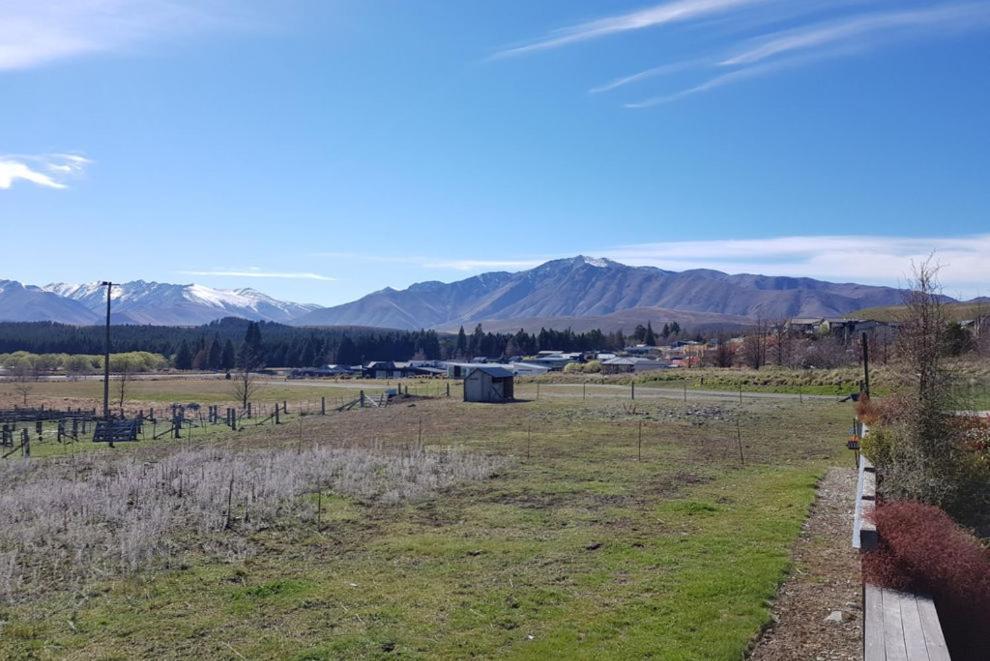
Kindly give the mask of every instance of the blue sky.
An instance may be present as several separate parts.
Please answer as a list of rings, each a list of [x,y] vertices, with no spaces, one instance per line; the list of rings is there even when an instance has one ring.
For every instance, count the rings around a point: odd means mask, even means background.
[[[486,270],[524,268],[549,258],[585,254],[674,269],[697,267],[891,284],[905,281],[913,260],[937,249],[947,294],[990,294],[990,2],[886,0],[683,0],[652,2],[352,0],[243,2],[164,0],[7,0],[0,5],[0,224],[5,251],[0,276],[31,282],[143,279],[259,289],[283,298],[326,304],[340,303],[387,285],[399,287],[424,279],[452,280]]]

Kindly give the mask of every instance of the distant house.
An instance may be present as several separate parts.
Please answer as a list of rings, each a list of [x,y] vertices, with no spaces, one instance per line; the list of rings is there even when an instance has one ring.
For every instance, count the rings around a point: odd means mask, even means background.
[[[374,361],[367,364],[363,369],[363,376],[367,378],[384,379],[395,379],[402,378],[407,375],[405,366],[391,361]]]
[[[601,362],[601,370],[603,374],[635,373],[668,368],[670,365],[666,362],[637,357],[622,357],[605,360]]]
[[[514,400],[514,376],[511,370],[497,365],[475,365],[469,370],[464,379],[464,402],[482,402],[495,403],[508,402]]]
[[[513,372],[514,376],[538,376],[548,372],[549,368],[540,365],[536,365],[522,362],[511,362],[502,366]]]
[[[542,352],[536,356],[524,359],[523,364],[544,367],[552,371],[558,371],[563,370],[566,365],[572,362],[580,362],[580,354],[565,354],[557,352]]]
[[[818,332],[825,320],[822,318],[792,318],[786,324],[786,329],[793,333],[805,334],[812,335]]]

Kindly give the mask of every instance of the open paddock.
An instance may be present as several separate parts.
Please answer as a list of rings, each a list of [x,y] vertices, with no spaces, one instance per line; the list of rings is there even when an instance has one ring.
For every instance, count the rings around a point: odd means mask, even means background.
[[[852,409],[832,402],[792,399],[725,401],[585,399],[571,388],[558,396],[507,405],[464,404],[456,398],[398,400],[390,406],[304,416],[294,411],[282,425],[246,426],[236,433],[221,426],[208,436],[92,448],[71,456],[8,462],[2,468],[3,531],[0,535],[0,575],[5,583],[0,630],[0,657],[200,656],[210,658],[305,658],[501,656],[531,658],[555,656],[737,658],[769,618],[768,604],[788,566],[790,552],[825,467],[849,460],[843,444]],[[335,388],[332,382],[288,388]]]

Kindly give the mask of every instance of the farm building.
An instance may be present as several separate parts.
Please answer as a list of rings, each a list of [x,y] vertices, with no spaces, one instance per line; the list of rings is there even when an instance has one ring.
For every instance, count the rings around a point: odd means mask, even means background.
[[[472,368],[464,378],[464,402],[505,402],[514,400],[514,377],[513,372],[501,366],[489,365],[480,365]]]
[[[606,360],[601,362],[601,370],[603,374],[611,374],[641,372],[660,369],[664,369],[670,366],[668,363],[644,358],[634,357],[624,357]]]

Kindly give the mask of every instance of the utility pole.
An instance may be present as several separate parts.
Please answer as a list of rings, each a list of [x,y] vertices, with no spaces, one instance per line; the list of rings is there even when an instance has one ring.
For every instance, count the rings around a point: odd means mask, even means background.
[[[870,394],[869,356],[868,337],[866,332],[864,331],[861,336],[862,346],[862,354],[864,369],[864,393],[868,398]]]
[[[110,331],[111,299],[111,294],[113,283],[109,281],[102,281],[99,286],[105,286],[107,290],[106,322],[105,333],[104,371],[103,406],[103,416],[105,420],[110,420],[109,405],[110,357],[111,344]]]

